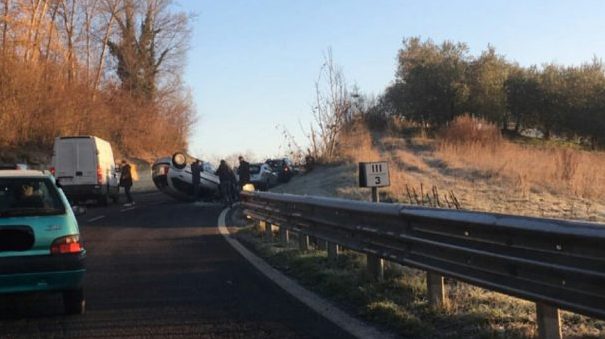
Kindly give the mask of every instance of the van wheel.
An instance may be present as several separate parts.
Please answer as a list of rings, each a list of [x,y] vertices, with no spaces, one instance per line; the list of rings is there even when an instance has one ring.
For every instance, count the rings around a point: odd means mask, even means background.
[[[66,314],[70,315],[83,314],[85,313],[85,308],[86,302],[84,297],[83,288],[78,289],[65,291],[63,293],[63,301]]]

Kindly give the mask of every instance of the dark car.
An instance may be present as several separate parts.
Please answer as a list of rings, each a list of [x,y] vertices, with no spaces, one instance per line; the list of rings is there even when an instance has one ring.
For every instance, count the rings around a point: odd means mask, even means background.
[[[293,175],[294,175],[293,170],[293,166],[292,161],[287,158],[280,159],[270,159],[265,162],[277,173],[279,182],[289,182]]]
[[[250,181],[257,189],[261,191],[265,191],[272,187],[276,185],[278,180],[278,175],[275,173],[270,165],[265,163],[255,163],[250,165]]]

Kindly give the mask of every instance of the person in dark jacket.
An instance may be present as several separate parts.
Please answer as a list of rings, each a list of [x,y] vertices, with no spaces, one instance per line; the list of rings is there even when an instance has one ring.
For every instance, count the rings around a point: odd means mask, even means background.
[[[201,177],[200,174],[202,170],[202,164],[200,160],[195,160],[191,165],[192,181],[194,193],[194,198],[197,199],[199,198],[200,184]]]
[[[131,171],[131,167],[126,160],[122,160],[122,163],[120,171],[120,180],[119,185],[124,187],[125,193],[127,199],[127,203],[123,206],[131,206],[135,204],[130,193],[131,188],[133,184],[133,180]]]
[[[239,163],[240,165],[238,169],[239,181],[240,190],[242,189],[244,185],[250,182],[250,164],[246,161],[244,160],[243,156],[239,156]]]
[[[233,202],[233,195],[232,189],[235,179],[235,175],[233,171],[226,162],[225,160],[221,160],[218,168],[215,173],[219,177],[220,183],[219,185],[221,197],[224,203],[229,204]]]

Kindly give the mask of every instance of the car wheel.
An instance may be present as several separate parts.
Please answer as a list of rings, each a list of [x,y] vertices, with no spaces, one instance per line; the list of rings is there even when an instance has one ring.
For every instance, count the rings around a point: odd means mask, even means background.
[[[178,169],[182,169],[186,167],[187,159],[187,158],[184,153],[178,152],[177,152],[173,154],[172,159],[172,165]]]
[[[70,315],[83,314],[85,313],[85,306],[86,302],[84,297],[84,293],[82,288],[66,291],[63,292],[63,300],[65,311],[65,313]]]

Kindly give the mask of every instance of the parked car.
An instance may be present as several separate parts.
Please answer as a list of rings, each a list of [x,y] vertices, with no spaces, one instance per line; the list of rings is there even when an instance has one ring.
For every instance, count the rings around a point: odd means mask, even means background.
[[[172,157],[168,156],[160,158],[152,165],[152,179],[157,188],[164,193],[178,200],[187,201],[192,201],[200,198],[206,200],[218,199],[220,179],[215,174],[215,168],[209,162],[203,162],[203,169],[200,173],[200,184],[199,197],[194,197],[194,190],[191,171],[191,162],[185,154],[177,152]]]
[[[78,224],[66,197],[50,174],[29,170],[1,170],[0,175],[0,294],[7,294],[37,292],[62,293],[66,314],[80,314],[85,312],[85,300],[82,285],[85,272],[84,263],[86,252],[82,245]]]
[[[112,149],[109,142],[94,136],[67,136],[56,138],[54,144],[51,171],[60,183],[67,197],[74,202],[84,201],[90,199],[96,199],[99,204],[106,206],[110,198],[117,202],[119,191],[119,180]]]
[[[291,179],[294,174],[292,170],[292,161],[287,158],[280,159],[270,159],[265,162],[267,164],[273,169],[273,171],[277,173],[279,182],[287,182]]]
[[[250,181],[258,190],[265,191],[272,187],[276,185],[278,181],[278,175],[273,170],[269,164],[263,163],[255,163],[250,165]]]

